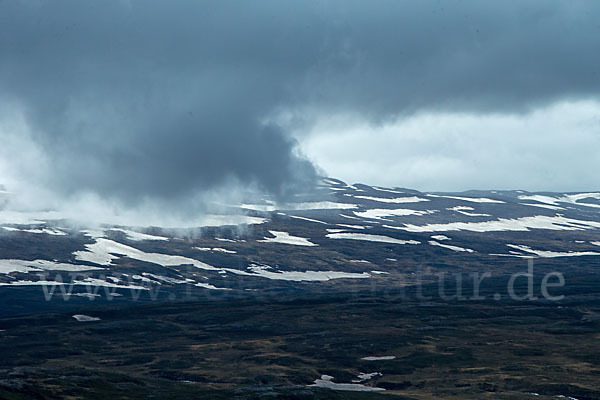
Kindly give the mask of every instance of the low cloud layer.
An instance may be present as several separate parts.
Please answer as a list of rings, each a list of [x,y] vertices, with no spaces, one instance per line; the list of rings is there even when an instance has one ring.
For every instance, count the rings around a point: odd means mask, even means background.
[[[421,113],[468,113],[472,115],[521,115],[564,101],[597,99],[600,92],[600,3],[592,1],[481,2],[477,1],[272,1],[250,2],[226,1],[40,1],[0,2],[0,138],[6,145],[1,153],[0,171],[8,181],[28,181],[32,187],[41,187],[60,196],[88,192],[132,204],[148,198],[169,201],[213,190],[226,184],[252,185],[274,193],[287,193],[311,183],[319,169],[300,154],[292,130],[300,139],[327,115],[350,115],[377,126]],[[570,141],[568,133],[555,131],[551,137],[557,143]],[[571,168],[558,159],[555,168]],[[483,149],[495,141],[479,141]],[[339,148],[346,145],[340,135]],[[413,146],[409,141],[396,146]],[[498,130],[495,139],[506,134]]]

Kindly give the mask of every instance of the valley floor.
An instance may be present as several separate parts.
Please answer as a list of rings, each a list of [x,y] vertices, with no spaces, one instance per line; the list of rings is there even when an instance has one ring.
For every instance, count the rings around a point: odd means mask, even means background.
[[[186,302],[166,302],[148,305],[114,304],[78,309],[77,314],[93,316],[92,320],[79,321],[72,317],[75,311],[0,318],[0,399],[206,398],[211,399],[438,399],[548,399],[562,396],[580,399],[600,399],[600,275],[568,277],[564,300],[559,302],[495,300],[475,301],[418,300],[408,291],[401,297],[392,290],[328,294],[307,293],[302,295]],[[334,384],[345,383],[364,391],[344,391],[310,386],[326,374]],[[482,288],[482,293],[493,293],[504,281],[496,278]]]

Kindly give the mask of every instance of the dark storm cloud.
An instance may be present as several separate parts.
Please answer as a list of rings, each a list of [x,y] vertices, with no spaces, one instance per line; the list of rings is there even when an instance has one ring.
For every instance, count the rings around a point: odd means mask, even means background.
[[[164,198],[181,197],[193,191],[213,188],[228,180],[259,184],[270,191],[281,192],[315,178],[315,168],[295,152],[295,142],[276,125],[263,124],[265,119],[278,111],[308,110],[312,113],[342,112],[359,113],[374,120],[425,110],[461,110],[473,112],[521,112],[561,99],[597,97],[600,90],[600,3],[591,1],[456,2],[446,1],[259,1],[76,1],[0,1],[0,100],[23,108],[35,142],[41,146],[51,161],[46,180],[59,191],[70,192],[86,189],[127,199],[145,196]]]

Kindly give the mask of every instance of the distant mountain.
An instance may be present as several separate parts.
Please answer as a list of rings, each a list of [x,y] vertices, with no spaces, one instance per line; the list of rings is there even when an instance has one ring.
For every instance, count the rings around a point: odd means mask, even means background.
[[[206,218],[205,226],[170,229],[158,227],[131,227],[111,224],[92,230],[79,227],[60,214],[49,212],[32,213],[0,211],[0,290],[34,289],[41,292],[39,286],[57,288],[57,281],[72,290],[73,298],[89,301],[118,297],[122,301],[136,297],[176,298],[184,293],[218,293],[230,296],[259,292],[304,290],[309,284],[332,290],[350,285],[395,284],[412,279],[423,267],[431,271],[470,271],[479,268],[505,274],[524,264],[523,258],[541,258],[563,268],[576,268],[564,261],[578,257],[577,268],[594,268],[600,255],[600,193],[532,193],[521,191],[472,191],[457,193],[427,193],[401,188],[386,188],[361,184],[350,185],[336,179],[324,178],[315,193],[297,196],[294,201],[281,204],[270,198],[227,207],[228,214]]]

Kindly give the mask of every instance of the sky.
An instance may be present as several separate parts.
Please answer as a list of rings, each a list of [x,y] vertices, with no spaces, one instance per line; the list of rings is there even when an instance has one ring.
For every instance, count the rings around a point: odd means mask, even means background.
[[[134,208],[144,201],[190,208],[197,199],[251,188],[284,197],[309,188],[321,174],[353,182],[427,190],[520,189],[535,191],[598,191],[600,124],[600,7],[599,1],[470,1],[330,0],[251,1],[24,0],[0,2],[0,182],[27,202],[59,202],[89,196]]]

